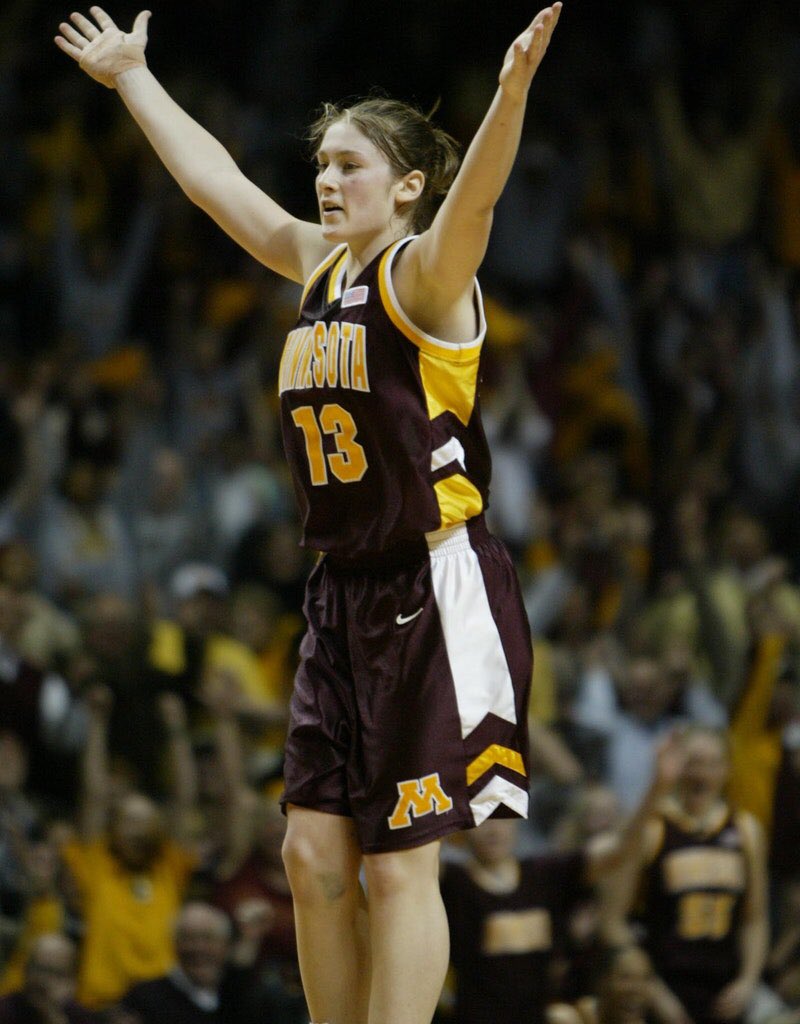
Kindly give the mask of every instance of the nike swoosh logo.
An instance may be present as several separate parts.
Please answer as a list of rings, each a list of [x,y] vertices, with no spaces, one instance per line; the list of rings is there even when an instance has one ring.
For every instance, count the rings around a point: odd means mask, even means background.
[[[417,618],[423,611],[423,607],[420,607],[416,612],[410,615],[406,616],[399,614],[396,617],[396,625],[403,625]]]

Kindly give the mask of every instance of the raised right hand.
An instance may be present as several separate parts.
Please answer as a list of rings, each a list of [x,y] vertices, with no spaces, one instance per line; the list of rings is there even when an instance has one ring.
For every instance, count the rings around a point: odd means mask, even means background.
[[[63,21],[59,26],[60,35],[56,36],[54,41],[61,50],[77,61],[81,69],[97,81],[109,88],[115,88],[115,79],[122,72],[137,66],[146,66],[145,53],[147,42],[147,27],[151,12],[143,10],[137,15],[131,33],[123,33],[100,7],[94,6],[90,8],[94,22],[78,13],[71,13],[70,18],[72,24]]]

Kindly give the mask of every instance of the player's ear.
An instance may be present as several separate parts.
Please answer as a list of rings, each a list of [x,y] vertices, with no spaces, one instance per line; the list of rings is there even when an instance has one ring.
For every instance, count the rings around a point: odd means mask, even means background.
[[[425,186],[425,176],[423,172],[419,170],[413,170],[402,177],[397,183],[396,199],[399,204],[404,204],[416,201],[421,196]]]

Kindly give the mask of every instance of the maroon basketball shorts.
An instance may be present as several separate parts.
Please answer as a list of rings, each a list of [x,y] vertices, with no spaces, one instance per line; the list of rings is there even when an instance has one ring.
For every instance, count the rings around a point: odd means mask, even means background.
[[[326,557],[316,567],[308,582],[305,610],[308,623],[293,693],[287,743],[283,802],[353,818],[362,850],[368,854],[422,845],[451,832],[478,825],[489,816],[528,816],[528,757],[527,712],[532,666],[530,633],[513,565],[504,546],[488,533],[481,516],[470,523],[429,535],[414,557],[397,566],[353,569]]]

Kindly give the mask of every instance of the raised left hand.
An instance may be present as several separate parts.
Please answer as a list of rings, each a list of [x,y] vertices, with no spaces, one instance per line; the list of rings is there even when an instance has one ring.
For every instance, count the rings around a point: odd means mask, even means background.
[[[500,85],[504,93],[518,101],[524,102],[532,80],[545,54],[560,16],[562,3],[558,2],[539,12],[529,26],[512,44],[506,54],[499,78]]]

